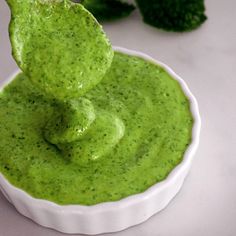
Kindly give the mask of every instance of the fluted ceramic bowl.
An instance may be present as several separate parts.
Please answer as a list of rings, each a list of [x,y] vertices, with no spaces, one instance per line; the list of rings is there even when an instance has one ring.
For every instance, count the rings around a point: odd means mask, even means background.
[[[201,124],[197,102],[184,81],[177,75],[166,65],[142,53],[118,47],[113,47],[116,51],[140,57],[152,62],[164,68],[174,79],[178,81],[182,89],[190,102],[190,106],[194,122],[192,130],[192,140],[185,153],[182,162],[173,169],[166,179],[156,184],[149,188],[144,192],[130,196],[118,201],[100,203],[92,206],[74,205],[70,205],[62,206],[46,200],[37,199],[32,197],[21,189],[14,187],[0,172],[0,189],[9,202],[13,204],[18,211],[23,215],[31,219],[42,226],[50,228],[66,233],[98,234],[103,233],[119,231],[140,223],[146,221],[147,219],[167,206],[180,189],[192,163],[193,157],[198,145]],[[1,89],[14,78],[18,71],[5,81]]]

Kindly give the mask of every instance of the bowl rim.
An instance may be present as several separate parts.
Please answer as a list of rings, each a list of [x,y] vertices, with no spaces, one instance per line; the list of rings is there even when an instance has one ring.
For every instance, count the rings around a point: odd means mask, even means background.
[[[168,187],[177,177],[183,171],[188,168],[192,161],[195,152],[199,143],[200,132],[201,126],[201,122],[197,100],[189,89],[187,85],[183,79],[179,76],[168,66],[164,63],[157,60],[151,57],[144,53],[134,50],[127,49],[123,47],[113,46],[113,49],[118,52],[141,58],[151,62],[161,67],[168,73],[178,82],[182,89],[185,95],[188,99],[190,104],[190,110],[194,121],[192,129],[191,142],[188,147],[185,151],[182,161],[178,165],[173,168],[167,177],[163,180],[155,184],[148,188],[143,192],[131,195],[124,198],[116,201],[112,201],[104,202],[93,205],[84,205],[76,204],[60,205],[49,200],[39,199],[32,196],[25,191],[11,184],[4,175],[0,171],[0,186],[2,186],[2,191],[6,198],[11,202],[7,194],[9,192],[14,192],[15,197],[23,201],[27,201],[29,205],[33,206],[36,208],[43,208],[47,209],[49,208],[54,211],[62,211],[66,213],[76,212],[75,213],[90,215],[103,212],[114,210],[117,208],[123,208],[131,206],[140,203],[151,196],[151,195],[155,195],[163,189]],[[0,91],[8,84],[13,80],[18,73],[20,73],[19,68],[0,84]]]

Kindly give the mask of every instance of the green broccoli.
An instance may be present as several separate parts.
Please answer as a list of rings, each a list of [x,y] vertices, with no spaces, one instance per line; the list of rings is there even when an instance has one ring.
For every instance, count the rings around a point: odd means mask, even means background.
[[[80,0],[79,2],[88,10],[93,14],[98,21],[107,21],[113,20],[127,16],[135,9],[135,6],[131,4],[118,0]]]
[[[153,26],[169,31],[178,31],[176,32],[190,31],[200,26],[207,18],[203,11],[205,11],[204,0],[136,0],[137,4],[140,9],[141,13],[142,13],[144,22]]]

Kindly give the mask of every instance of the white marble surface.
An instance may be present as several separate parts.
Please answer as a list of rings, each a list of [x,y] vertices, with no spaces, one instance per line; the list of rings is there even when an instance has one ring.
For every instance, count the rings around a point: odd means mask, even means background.
[[[188,84],[198,100],[203,121],[200,145],[190,173],[181,191],[167,208],[144,223],[121,232],[107,235],[126,236],[200,236],[236,236],[236,230],[236,134],[236,22],[236,0],[206,0],[207,14],[210,19],[199,29],[190,33],[180,34],[163,32],[143,24],[137,10],[129,18],[109,24],[105,24],[104,28],[114,45],[124,46],[128,48],[142,51],[164,62],[173,68]],[[17,213],[0,193],[0,236],[26,236],[30,235],[39,236],[43,235],[54,236],[63,234],[41,227]],[[10,54],[10,47],[7,30],[9,19],[9,11],[4,0],[0,0],[0,79],[4,78],[17,68]]]

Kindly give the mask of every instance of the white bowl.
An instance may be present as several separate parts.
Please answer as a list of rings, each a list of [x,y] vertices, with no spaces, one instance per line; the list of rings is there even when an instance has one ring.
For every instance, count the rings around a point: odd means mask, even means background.
[[[47,227],[66,233],[98,234],[103,233],[119,231],[140,223],[144,221],[167,206],[180,189],[186,176],[189,171],[191,163],[199,142],[200,129],[201,123],[197,102],[184,81],[177,75],[166,65],[142,53],[118,47],[114,47],[115,50],[132,55],[138,56],[163,67],[172,77],[178,81],[190,102],[190,106],[194,121],[192,132],[192,142],[188,147],[180,164],[174,168],[165,180],[154,185],[144,192],[130,196],[118,201],[101,203],[93,206],[73,205],[62,206],[49,201],[34,198],[22,190],[11,185],[0,172],[0,189],[9,202],[13,204],[20,213],[41,225]],[[5,83],[10,82],[16,74],[15,72]]]

